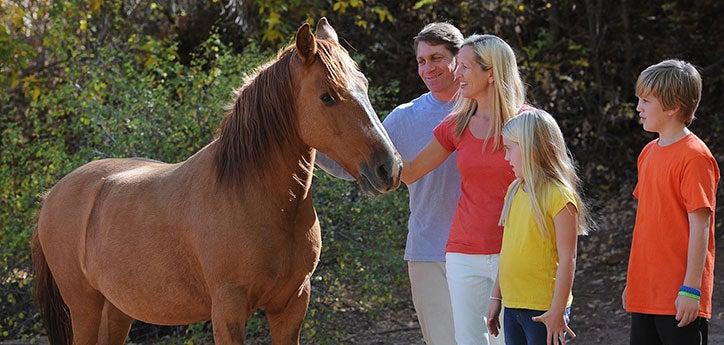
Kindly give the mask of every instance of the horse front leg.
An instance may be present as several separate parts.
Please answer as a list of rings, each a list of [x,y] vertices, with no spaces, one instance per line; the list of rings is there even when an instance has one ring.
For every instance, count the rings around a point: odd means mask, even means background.
[[[251,312],[250,304],[244,289],[236,286],[220,287],[212,297],[212,322],[214,341],[216,345],[234,345],[243,344],[245,339],[245,330],[246,322]]]
[[[303,321],[306,314],[310,298],[311,284],[307,279],[294,296],[291,297],[286,306],[282,310],[272,312],[267,310],[267,316],[271,333],[273,345],[298,345],[300,340],[300,332]]]

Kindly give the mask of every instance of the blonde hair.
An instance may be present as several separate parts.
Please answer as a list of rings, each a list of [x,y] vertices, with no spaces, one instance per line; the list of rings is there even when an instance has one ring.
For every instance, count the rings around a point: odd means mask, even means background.
[[[701,76],[695,67],[690,63],[680,60],[674,60],[673,59],[663,61],[657,64],[647,67],[638,77],[635,90],[637,96],[640,97],[648,95],[652,95],[658,99],[662,106],[663,110],[671,110],[680,107],[679,111],[677,115],[678,119],[687,126],[690,125],[694,118],[694,114],[701,98],[702,84]]]
[[[518,113],[525,101],[525,90],[519,73],[515,54],[510,46],[502,39],[493,35],[472,35],[464,40],[462,47],[471,46],[476,55],[478,64],[485,70],[492,69],[494,79],[493,88],[491,125],[486,137],[493,138],[494,149],[499,149],[501,145],[501,135],[503,125]],[[459,90],[456,96],[454,106],[451,112],[455,122],[455,135],[461,136],[478,106],[476,100],[464,98]]]
[[[580,181],[577,175],[573,159],[565,144],[563,136],[554,118],[548,113],[542,110],[536,109],[522,112],[505,124],[502,135],[507,139],[516,143],[520,146],[523,178],[516,179],[509,188],[499,223],[502,227],[508,215],[513,197],[517,190],[524,182],[531,201],[531,205],[536,224],[545,238],[554,229],[549,229],[544,216],[544,201],[552,187],[560,185],[572,193],[578,213],[577,220],[577,234],[582,235],[589,231],[591,224],[588,210],[581,197],[579,190]]]

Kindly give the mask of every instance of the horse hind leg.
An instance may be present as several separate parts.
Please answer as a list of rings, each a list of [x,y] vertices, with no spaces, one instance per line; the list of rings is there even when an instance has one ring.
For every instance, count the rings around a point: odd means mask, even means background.
[[[124,344],[133,320],[114,306],[99,293],[96,292],[92,294],[84,294],[84,297],[75,300],[82,303],[69,303],[73,332],[73,345],[89,345],[93,344],[106,345],[120,345]]]
[[[97,344],[99,328],[104,298],[100,293],[67,294],[66,295],[67,304],[69,308],[73,334],[73,345],[84,345]]]
[[[33,293],[39,308],[40,313],[45,323],[48,338],[51,343],[55,345],[67,345],[71,344],[73,336],[69,310],[62,297],[55,280],[50,270],[38,238],[38,232],[34,231],[31,241],[32,258],[34,274],[33,287]]]
[[[118,309],[111,303],[107,300],[105,300],[102,311],[98,335],[98,344],[120,345],[124,344],[129,332],[133,319]]]
[[[70,270],[71,274],[59,275],[67,279],[56,280],[50,270],[42,247],[37,230],[33,235],[31,242],[35,275],[34,288],[34,293],[46,322],[46,326],[50,343],[54,345],[67,344],[81,345],[98,343],[98,333],[103,308],[104,298],[99,292],[95,290],[82,279],[82,274]],[[71,276],[70,280],[65,276]]]

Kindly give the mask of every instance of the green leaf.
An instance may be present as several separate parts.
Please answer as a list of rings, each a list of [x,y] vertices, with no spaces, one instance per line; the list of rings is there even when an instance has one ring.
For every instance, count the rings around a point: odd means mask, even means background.
[[[419,9],[425,6],[428,6],[433,4],[437,1],[435,0],[419,0],[414,4],[413,9]]]

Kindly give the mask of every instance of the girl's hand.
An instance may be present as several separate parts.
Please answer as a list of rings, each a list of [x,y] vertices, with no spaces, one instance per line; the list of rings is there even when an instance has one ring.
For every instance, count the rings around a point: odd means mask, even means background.
[[[546,345],[566,345],[565,337],[565,333],[571,334],[572,339],[576,337],[575,333],[571,330],[564,320],[563,313],[554,312],[550,310],[541,315],[531,319],[534,321],[544,323],[547,330],[547,338]]]
[[[491,299],[488,309],[487,316],[487,326],[489,334],[494,336],[498,336],[500,327],[500,323],[499,318],[501,310],[501,300]]]

